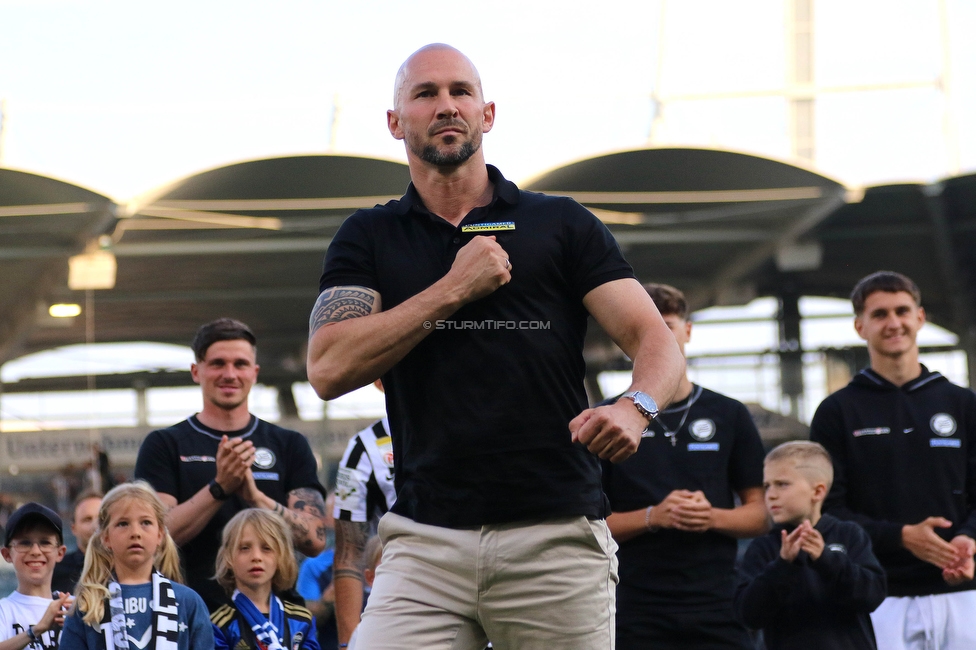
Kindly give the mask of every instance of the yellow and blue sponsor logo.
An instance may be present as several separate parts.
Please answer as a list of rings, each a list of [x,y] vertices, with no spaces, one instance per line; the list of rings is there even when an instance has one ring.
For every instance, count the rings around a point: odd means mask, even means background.
[[[515,226],[514,222],[509,221],[507,222],[495,222],[471,224],[462,226],[461,231],[464,233],[475,232],[475,233],[495,231],[506,231],[515,230]]]

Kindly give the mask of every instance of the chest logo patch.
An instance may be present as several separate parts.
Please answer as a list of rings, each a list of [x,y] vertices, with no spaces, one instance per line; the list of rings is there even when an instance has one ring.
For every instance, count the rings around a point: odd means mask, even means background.
[[[827,545],[827,550],[834,552],[847,553],[846,548],[843,544],[835,543]]]
[[[710,419],[699,419],[692,422],[689,426],[689,432],[694,439],[700,441],[707,441],[714,437],[716,430],[715,423]]]
[[[268,469],[274,466],[276,461],[275,454],[268,448],[261,447],[256,450],[253,465],[261,469]]]
[[[394,458],[392,446],[392,439],[389,437],[386,437],[377,439],[377,447],[381,454],[384,463],[390,468],[394,467]]]
[[[944,437],[952,436],[956,431],[957,427],[955,419],[950,415],[946,413],[939,413],[930,418],[930,426],[933,432],[938,435]]]
[[[515,230],[515,223],[510,221],[508,222],[501,222],[481,223],[465,225],[461,229],[462,233],[498,231],[504,231]]]

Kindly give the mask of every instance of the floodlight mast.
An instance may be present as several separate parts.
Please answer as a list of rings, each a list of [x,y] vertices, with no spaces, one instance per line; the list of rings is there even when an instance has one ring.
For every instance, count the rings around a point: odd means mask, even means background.
[[[934,79],[905,82],[819,86],[814,83],[814,0],[786,0],[787,67],[787,80],[782,88],[741,91],[689,93],[669,95],[663,92],[661,86],[665,56],[665,10],[666,0],[662,0],[659,24],[657,66],[654,86],[650,95],[653,117],[648,136],[648,145],[661,145],[665,139],[662,135],[667,109],[670,103],[777,97],[785,97],[789,101],[790,121],[791,155],[800,162],[811,166],[816,161],[815,138],[815,102],[818,95],[849,93],[922,89],[936,89],[943,94],[943,130],[945,142],[947,175],[958,175],[960,168],[960,161],[951,79],[950,27],[946,0],[939,0],[942,59],[941,73]]]

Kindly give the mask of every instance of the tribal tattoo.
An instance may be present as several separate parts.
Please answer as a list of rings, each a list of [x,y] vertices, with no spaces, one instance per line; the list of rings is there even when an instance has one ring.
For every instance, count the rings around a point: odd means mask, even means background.
[[[348,319],[371,315],[378,305],[379,293],[366,287],[348,286],[344,287],[333,287],[322,292],[318,298],[312,311],[309,322],[309,333],[310,337],[324,325]]]
[[[336,553],[334,563],[334,578],[345,577],[363,581],[363,572],[365,565],[365,548],[370,531],[368,522],[355,522],[343,520],[336,520]]]

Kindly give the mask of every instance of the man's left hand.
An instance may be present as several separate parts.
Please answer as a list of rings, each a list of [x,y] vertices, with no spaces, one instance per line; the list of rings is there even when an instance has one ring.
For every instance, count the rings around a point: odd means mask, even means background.
[[[671,511],[674,522],[674,528],[682,531],[702,533],[711,529],[713,525],[712,507],[702,491],[695,491],[690,498],[683,501]]]
[[[265,496],[257,486],[252,472],[249,467],[246,472],[245,479],[237,491],[238,496],[251,507],[260,507],[261,501],[261,497]]]
[[[957,535],[949,543],[956,548],[958,555],[957,561],[944,568],[942,574],[945,581],[951,585],[957,585],[970,580],[974,579],[974,554],[976,554],[976,541],[965,535]]]
[[[623,461],[636,451],[640,442],[642,433],[648,425],[648,421],[636,408],[630,400],[619,400],[614,404],[585,410],[570,422],[569,426],[573,442],[579,442],[586,446],[589,451],[600,458],[616,462]]]

